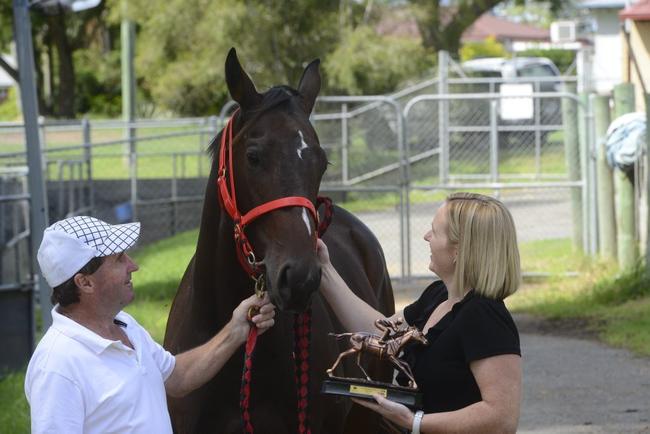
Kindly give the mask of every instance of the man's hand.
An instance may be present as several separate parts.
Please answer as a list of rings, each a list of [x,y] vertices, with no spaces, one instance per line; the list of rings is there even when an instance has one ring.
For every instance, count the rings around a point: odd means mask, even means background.
[[[262,334],[272,326],[274,325],[275,307],[270,301],[268,293],[265,293],[264,298],[259,298],[255,294],[242,301],[239,305],[233,312],[231,322],[233,334],[235,334],[238,340],[245,342],[250,329],[251,323],[258,328],[258,334]],[[248,313],[251,307],[258,309],[258,313],[249,320]]]
[[[246,341],[251,325],[258,327],[260,334],[265,332],[268,328],[274,325],[275,307],[270,301],[267,294],[262,299],[254,295],[244,300],[240,304],[233,312],[232,320],[215,336],[206,343],[193,349],[177,355],[175,367],[170,376],[165,382],[165,387],[168,394],[174,397],[181,397],[201,386],[213,377],[223,366],[237,349]],[[249,322],[248,313],[250,307],[255,307],[260,310]]]

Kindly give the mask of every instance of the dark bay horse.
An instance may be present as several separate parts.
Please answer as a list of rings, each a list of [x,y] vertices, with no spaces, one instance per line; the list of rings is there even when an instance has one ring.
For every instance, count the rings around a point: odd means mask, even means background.
[[[327,333],[344,331],[318,291],[321,273],[316,255],[313,233],[317,228],[303,207],[276,209],[254,221],[246,231],[257,258],[264,263],[266,287],[277,309],[275,326],[258,339],[253,359],[250,404],[251,419],[256,433],[295,433],[297,429],[297,408],[294,351],[293,313],[303,311],[310,305],[312,310],[309,403],[309,423],[313,433],[383,432],[380,417],[344,399],[321,395],[320,389],[327,367],[343,349],[329,338]],[[233,48],[226,59],[226,79],[230,95],[241,106],[233,124],[233,168],[238,205],[242,214],[263,203],[287,196],[302,196],[315,204],[321,178],[327,167],[327,159],[309,119],[321,84],[318,60],[311,62],[304,71],[297,89],[280,85],[260,94],[240,64]],[[204,343],[226,324],[240,301],[253,293],[253,282],[238,263],[233,235],[234,222],[218,203],[216,180],[218,176],[215,159],[220,147],[220,134],[211,144],[213,163],[206,189],[199,236],[195,254],[186,270],[171,308],[164,343],[165,348],[176,354]],[[324,236],[334,265],[354,292],[385,315],[394,313],[394,298],[381,247],[367,227],[345,210],[335,207],[332,221]],[[208,384],[181,399],[168,398],[174,431],[181,433],[242,433],[239,403],[243,356],[243,347]],[[344,371],[352,373],[355,366],[343,363]]]

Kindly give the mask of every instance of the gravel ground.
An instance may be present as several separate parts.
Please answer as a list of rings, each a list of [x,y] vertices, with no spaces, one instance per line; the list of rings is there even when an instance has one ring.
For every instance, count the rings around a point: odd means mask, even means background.
[[[527,315],[513,315],[520,331],[524,373],[524,396],[518,432],[531,434],[580,433],[650,433],[650,359],[638,357],[627,351],[609,347],[597,341],[591,332],[579,328],[581,323],[563,322],[560,327]],[[395,292],[397,309],[401,308],[419,295],[421,288],[414,290],[396,288]]]

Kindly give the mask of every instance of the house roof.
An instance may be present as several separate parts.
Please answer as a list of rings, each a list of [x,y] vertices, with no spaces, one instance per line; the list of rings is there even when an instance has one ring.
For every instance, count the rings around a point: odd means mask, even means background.
[[[525,24],[517,23],[501,18],[495,16],[489,13],[485,13],[480,17],[463,33],[462,41],[481,41],[490,36],[494,37],[498,40],[508,39],[522,41],[541,41],[550,39],[549,30]]]
[[[629,6],[620,12],[619,13],[619,17],[621,20],[630,19],[634,21],[650,21],[650,0],[643,0],[643,1]]]
[[[420,39],[421,35],[418,28],[416,21],[410,13],[404,9],[400,8],[396,8],[389,14],[385,14],[377,25],[375,30],[382,35],[387,35],[412,39]]]
[[[487,13],[477,19],[462,35],[462,41],[482,41],[487,37],[492,36],[499,40],[507,39],[521,41],[546,41],[551,38],[548,30],[525,24],[516,23]],[[421,36],[416,22],[412,14],[405,10],[397,9],[392,13],[385,16],[377,25],[378,34],[420,39]],[[442,12],[441,20],[443,24],[451,19],[450,13],[454,13],[449,8],[445,8]]]

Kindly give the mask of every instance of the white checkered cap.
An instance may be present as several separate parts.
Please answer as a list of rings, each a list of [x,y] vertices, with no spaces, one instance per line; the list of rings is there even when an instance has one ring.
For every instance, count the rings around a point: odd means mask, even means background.
[[[132,247],[137,241],[140,229],[140,222],[117,225],[111,225],[98,219],[87,216],[76,216],[56,222],[45,230],[37,256],[42,273],[50,286],[55,287],[61,284],[73,276],[94,257],[102,257],[123,252]]]

